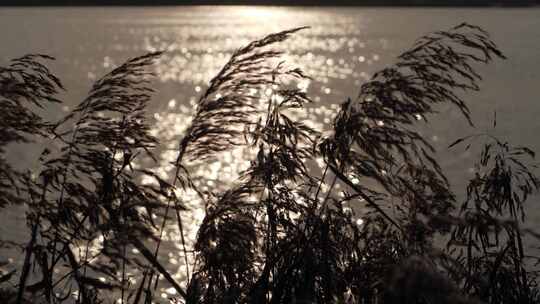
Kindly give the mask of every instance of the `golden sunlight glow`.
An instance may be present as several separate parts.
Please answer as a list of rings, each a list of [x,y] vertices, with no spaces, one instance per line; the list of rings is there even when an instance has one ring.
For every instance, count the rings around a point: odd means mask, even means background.
[[[279,12],[272,8],[266,7],[254,7],[242,6],[237,8],[239,14],[245,17],[252,18],[263,18],[276,17],[278,12]]]

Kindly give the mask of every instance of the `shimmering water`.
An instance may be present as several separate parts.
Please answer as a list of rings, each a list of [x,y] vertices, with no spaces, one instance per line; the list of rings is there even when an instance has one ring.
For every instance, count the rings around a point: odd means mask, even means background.
[[[174,149],[192,114],[196,98],[205,88],[207,83],[227,60],[233,51],[252,40],[270,33],[299,26],[311,26],[280,46],[291,65],[300,67],[314,80],[300,84],[317,103],[298,117],[323,130],[337,111],[337,104],[358,93],[358,86],[380,68],[390,63],[422,34],[439,29],[446,29],[465,21],[485,27],[510,59],[479,69],[485,77],[481,92],[468,96],[477,129],[472,128],[451,108],[440,108],[441,113],[424,132],[440,150],[440,160],[459,193],[464,186],[466,178],[470,176],[473,157],[470,152],[449,151],[445,147],[459,136],[491,128],[493,112],[497,110],[498,124],[493,133],[509,138],[516,144],[526,144],[540,151],[536,132],[540,131],[538,88],[540,81],[540,9],[419,9],[240,7],[165,7],[161,8],[76,8],[0,9],[0,63],[5,64],[9,59],[28,53],[46,53],[59,58],[50,68],[63,80],[68,92],[61,97],[67,104],[50,115],[58,118],[83,99],[93,81],[128,58],[150,51],[165,49],[166,53],[155,67],[158,76],[154,85],[157,92],[149,112],[155,121],[154,133],[163,140],[164,148],[154,169],[164,177],[170,175],[172,168],[168,163],[176,157]],[[212,188],[234,179],[247,162],[240,150],[224,154],[213,163],[194,164],[194,172],[200,186]],[[179,280],[184,272],[176,235],[172,227],[167,236],[170,241],[162,259],[168,260],[170,269],[178,269]],[[20,212],[13,211],[4,216],[11,225],[0,227],[0,234],[15,239],[24,238]],[[188,240],[194,239],[198,223],[205,214],[196,200],[187,200],[192,202],[190,214],[186,214]],[[36,165],[35,152],[19,148],[13,160],[29,168]],[[533,211],[529,222],[534,226],[540,215],[531,204]]]

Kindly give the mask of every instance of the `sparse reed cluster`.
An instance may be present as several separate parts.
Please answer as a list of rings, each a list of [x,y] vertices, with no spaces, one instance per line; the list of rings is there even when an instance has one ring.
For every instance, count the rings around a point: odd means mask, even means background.
[[[46,122],[37,112],[35,107],[51,107],[63,86],[42,62],[53,58],[42,55],[27,55],[0,69],[0,209],[16,205],[25,206],[29,237],[17,244],[0,243],[4,246],[20,246],[25,255],[22,268],[0,273],[1,303],[154,303],[159,277],[163,277],[179,296],[173,302],[187,303],[539,303],[538,274],[526,267],[531,257],[524,251],[522,223],[525,217],[524,203],[540,184],[530,163],[535,155],[529,148],[515,146],[487,134],[459,138],[452,146],[477,143],[483,146],[474,178],[468,183],[466,202],[459,204],[429,142],[414,128],[435,116],[437,104],[453,104],[472,125],[467,104],[457,91],[477,91],[480,78],[473,66],[504,57],[483,29],[465,23],[454,28],[423,36],[391,66],[380,71],[360,87],[358,95],[343,102],[332,124],[331,134],[327,136],[288,115],[291,109],[303,110],[311,98],[294,84],[309,76],[279,60],[282,53],[272,48],[303,28],[272,34],[237,50],[201,96],[190,126],[178,141],[172,179],[168,180],[137,164],[141,158],[155,159],[154,152],[160,143],[150,132],[151,123],[145,112],[152,95],[150,66],[162,54],[158,52],[131,59],[97,81],[86,98],[59,122]],[[187,160],[208,160],[236,146],[248,146],[257,156],[228,191],[202,191],[192,182]],[[41,153],[38,172],[14,169],[5,158],[6,145],[30,141],[38,137],[47,138],[56,144]],[[158,258],[166,223],[177,223],[187,279],[180,283]],[[194,191],[204,201],[206,214],[192,249],[184,239],[183,214],[189,213],[183,192]],[[262,89],[273,88],[263,107],[257,106]],[[133,269],[138,270],[137,284],[132,284],[126,274]],[[321,171],[316,167],[317,158],[325,162]]]

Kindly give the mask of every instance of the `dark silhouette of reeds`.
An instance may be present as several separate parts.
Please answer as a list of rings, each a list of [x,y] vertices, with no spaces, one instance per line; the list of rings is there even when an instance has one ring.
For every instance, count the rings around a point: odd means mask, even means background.
[[[13,204],[26,206],[30,238],[21,245],[26,255],[21,269],[0,275],[2,303],[106,303],[114,292],[123,304],[152,303],[160,275],[177,291],[181,303],[539,303],[537,273],[528,269],[521,225],[525,218],[524,203],[540,184],[530,163],[535,153],[526,147],[515,147],[486,133],[457,139],[450,148],[469,142],[484,144],[474,178],[468,183],[466,200],[460,207],[430,144],[414,127],[435,117],[438,104],[453,104],[463,115],[463,119],[472,125],[467,104],[458,92],[479,90],[476,66],[504,57],[483,29],[467,24],[421,37],[412,48],[399,56],[395,64],[378,72],[358,89],[360,94],[343,102],[332,124],[332,135],[326,136],[288,115],[288,109],[302,109],[312,100],[294,84],[309,77],[299,69],[287,66],[272,47],[304,29],[300,28],[269,35],[236,51],[199,99],[192,122],[178,143],[174,174],[168,181],[147,169],[132,165],[141,157],[155,159],[153,152],[160,142],[151,133],[145,110],[151,98],[149,66],[162,54],[158,52],[131,59],[96,81],[85,99],[58,123],[45,122],[33,108],[61,102],[54,97],[64,87],[40,61],[53,58],[42,55],[29,55],[13,61],[8,67],[0,68],[0,209]],[[186,160],[207,159],[237,146],[248,146],[256,152],[249,168],[227,191],[201,192],[192,181]],[[4,158],[7,144],[28,141],[37,135],[55,142],[54,147],[41,152],[39,173],[22,172],[11,167]],[[187,280],[184,289],[158,259],[166,222],[176,221],[180,233]],[[193,249],[186,246],[182,216],[187,211],[182,192],[193,189],[205,203],[206,212]],[[138,284],[132,287],[126,275],[129,270],[137,270]],[[263,107],[257,106],[263,90],[273,88]],[[95,241],[104,243],[96,254],[88,250]],[[314,166],[319,156],[326,163],[321,173]],[[142,176],[155,182],[140,184]],[[358,215],[344,203],[364,212]],[[434,239],[449,240],[444,247]],[[141,255],[128,254],[135,248]]]

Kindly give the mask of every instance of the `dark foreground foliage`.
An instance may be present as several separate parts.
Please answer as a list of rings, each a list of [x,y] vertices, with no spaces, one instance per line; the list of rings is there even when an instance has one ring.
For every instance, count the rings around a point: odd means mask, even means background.
[[[524,147],[515,147],[487,134],[458,139],[453,145],[484,144],[474,175],[466,190],[467,196],[461,207],[435,157],[435,150],[414,126],[436,117],[438,104],[454,105],[472,125],[468,107],[460,91],[477,91],[480,78],[473,66],[504,57],[482,29],[465,23],[456,27],[422,37],[391,66],[380,71],[360,87],[358,95],[343,102],[328,137],[290,116],[290,109],[301,110],[312,100],[294,84],[308,77],[300,69],[291,68],[279,60],[281,53],[271,48],[303,28],[273,34],[237,50],[201,96],[190,126],[178,143],[172,179],[166,180],[137,164],[141,158],[153,158],[159,142],[151,133],[145,110],[151,98],[149,67],[162,53],[152,53],[129,60],[96,82],[85,99],[63,119],[54,123],[44,121],[35,109],[59,102],[55,97],[63,85],[41,62],[52,58],[41,55],[25,56],[0,69],[0,209],[15,205],[26,206],[30,237],[22,246],[25,256],[22,268],[0,273],[0,302],[5,303],[108,303],[113,293],[124,303],[152,303],[160,276],[178,293],[177,303],[538,303],[540,299],[536,272],[531,272],[520,226],[526,215],[524,203],[539,185],[530,163],[535,153]],[[228,191],[201,192],[191,180],[187,162],[194,159],[205,160],[238,146],[249,146],[256,155],[247,169]],[[30,141],[38,136],[53,140],[55,148],[42,151],[38,173],[13,169],[5,158],[7,144]],[[181,234],[181,246],[188,280],[179,283],[158,259],[166,222],[175,221]],[[182,216],[189,211],[183,193],[191,189],[205,201],[206,213],[193,248],[186,244]],[[274,92],[259,106],[260,92],[271,86]],[[137,269],[137,284],[133,287],[125,274]],[[314,169],[318,157],[324,161],[323,171]],[[88,249],[101,241],[98,253]],[[136,249],[141,255],[128,254]]]

